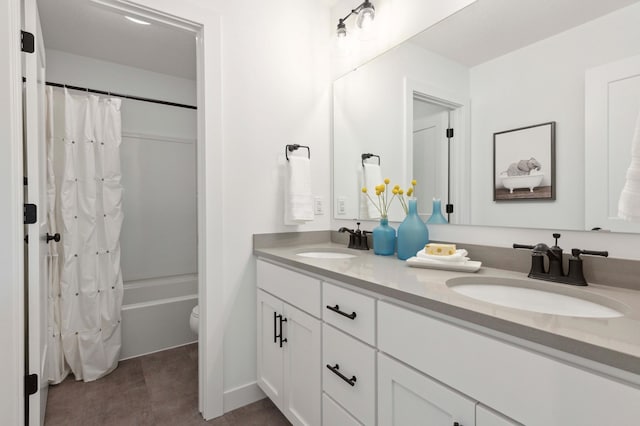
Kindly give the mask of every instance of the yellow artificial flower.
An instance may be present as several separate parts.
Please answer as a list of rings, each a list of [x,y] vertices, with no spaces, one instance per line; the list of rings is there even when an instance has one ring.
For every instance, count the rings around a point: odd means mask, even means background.
[[[384,182],[387,186],[390,182],[390,179],[389,178],[385,178],[384,181]]]
[[[367,193],[367,188],[365,187],[363,187],[362,190],[363,193]]]
[[[411,182],[411,185],[415,186],[417,183],[417,182],[414,178]]]

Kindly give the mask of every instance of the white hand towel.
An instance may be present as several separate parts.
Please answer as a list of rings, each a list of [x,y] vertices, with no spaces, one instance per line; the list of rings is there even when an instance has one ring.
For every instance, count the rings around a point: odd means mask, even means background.
[[[365,163],[363,169],[364,181],[364,185],[367,189],[370,196],[375,200],[375,187],[383,183],[380,165]],[[380,218],[380,213],[377,208],[369,199],[366,194],[362,194],[363,199],[367,207],[367,214],[369,219]]]
[[[631,163],[626,174],[626,181],[620,196],[618,206],[618,216],[626,221],[640,222],[640,115],[639,113],[636,123],[634,135],[632,142],[631,159]]]
[[[308,157],[294,156],[290,156],[287,162],[287,169],[284,196],[285,203],[284,224],[289,225],[301,224],[314,219],[313,206],[313,198],[311,188],[311,178],[310,161]]]

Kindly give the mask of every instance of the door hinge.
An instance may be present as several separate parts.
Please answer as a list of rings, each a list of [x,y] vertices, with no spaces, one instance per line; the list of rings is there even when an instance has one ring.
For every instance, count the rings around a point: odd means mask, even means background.
[[[23,212],[24,218],[24,224],[35,224],[37,221],[37,206],[34,204],[24,204],[24,208]]]
[[[454,212],[454,205],[452,204],[447,204],[446,207],[446,213],[450,214]]]
[[[33,34],[25,31],[21,31],[21,51],[23,52],[30,53],[34,53],[35,49],[34,36]]]
[[[27,397],[36,393],[37,393],[38,389],[38,375],[36,374],[30,374],[25,376],[25,380],[24,384],[25,394]]]
[[[26,186],[28,185],[28,179],[27,177],[23,177],[23,185]]]
[[[446,137],[449,138],[453,138],[454,136],[454,130],[453,128],[450,128],[446,129]]]

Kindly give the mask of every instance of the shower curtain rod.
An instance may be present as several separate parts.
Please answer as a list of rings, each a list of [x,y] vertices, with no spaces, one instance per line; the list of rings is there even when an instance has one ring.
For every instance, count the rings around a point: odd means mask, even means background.
[[[87,92],[104,95],[112,96],[122,98],[165,105],[183,108],[192,109],[197,109],[197,107],[192,105],[183,104],[136,96],[120,94],[112,92],[93,89],[70,85],[51,82],[46,82],[46,85],[56,87],[65,88]]]

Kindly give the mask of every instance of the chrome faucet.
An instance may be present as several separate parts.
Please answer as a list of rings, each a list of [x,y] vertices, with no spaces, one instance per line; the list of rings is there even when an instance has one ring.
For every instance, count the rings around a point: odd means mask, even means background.
[[[558,245],[558,240],[562,234],[554,233],[555,245],[550,247],[543,243],[536,244],[535,246],[531,245],[513,244],[513,248],[522,248],[531,250],[532,258],[531,268],[528,276],[531,278],[574,285],[585,286],[587,285],[583,272],[583,261],[580,257],[582,254],[608,257],[608,251],[596,251],[576,249],[571,249],[571,255],[568,262],[568,273],[565,274],[563,268],[563,251]],[[548,257],[548,270],[545,270],[544,255]]]
[[[348,248],[356,249],[361,250],[369,250],[367,235],[371,233],[360,229],[360,222],[357,222],[357,230],[349,229],[345,227],[338,228],[338,232],[347,232],[350,234],[349,239],[349,243]]]

